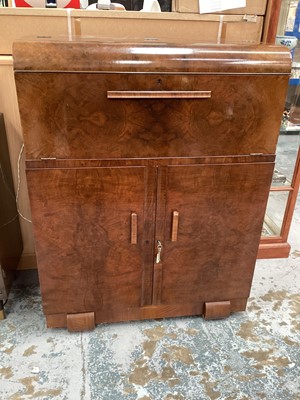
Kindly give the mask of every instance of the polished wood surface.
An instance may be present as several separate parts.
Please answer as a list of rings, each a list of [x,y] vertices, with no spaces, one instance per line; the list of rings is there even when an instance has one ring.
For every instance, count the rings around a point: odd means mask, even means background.
[[[274,155],[287,86],[290,61],[288,53],[273,47],[236,47],[186,46],[184,56],[180,46],[84,43],[49,43],[42,49],[44,61],[39,56],[33,60],[31,50],[41,48],[30,43],[17,45],[15,57],[16,81],[25,140],[27,173],[44,310],[49,327],[68,326],[68,320],[84,329],[84,313],[95,313],[95,323],[148,318],[201,314],[214,317],[245,309],[250,291],[264,214],[274,166]],[[166,92],[210,92],[211,98],[164,98]],[[136,98],[136,93],[156,93],[154,98]],[[108,93],[121,94],[121,98],[107,98]],[[76,60],[67,67],[66,60]],[[137,73],[137,62],[142,62],[141,67]],[[66,57],[58,59],[65,49]]]
[[[109,323],[117,321],[139,320],[148,319],[156,319],[168,317],[191,316],[203,315],[204,311],[205,303],[201,302],[199,303],[189,303],[165,305],[160,305],[160,304],[136,308],[120,309],[117,305],[113,312],[110,310],[101,310],[101,312],[95,314],[95,324],[106,322]],[[61,328],[67,326],[67,314],[51,314],[46,315],[47,327],[52,328]],[[247,303],[247,298],[235,299],[230,300],[230,312],[232,313],[241,311],[245,311]]]
[[[280,12],[282,5],[282,0],[268,0],[267,5],[266,13],[265,17],[263,33],[262,38],[262,42],[266,43],[273,44],[275,43],[278,27]],[[285,6],[287,7],[286,3]]]
[[[103,312],[119,315],[129,308],[136,308],[142,303],[160,305],[203,303],[224,298],[241,298],[249,295],[264,211],[273,168],[273,162],[264,163],[179,165],[156,167],[156,173],[151,173],[154,168],[150,163],[148,174],[144,167],[54,168],[28,169],[28,179],[37,240],[37,253],[45,314],[73,313],[96,310],[98,321],[105,322],[102,316]],[[132,208],[135,209],[143,228],[138,231],[137,245],[132,247]],[[175,204],[180,216],[177,242],[172,242],[170,235],[173,225],[173,211]],[[160,263],[152,265],[155,259],[157,239],[164,243]],[[153,244],[153,231],[147,236],[147,227],[156,213],[156,239]],[[156,210],[157,205],[152,201],[148,201],[145,190],[151,193],[157,192],[160,210]],[[142,223],[146,205],[149,217]],[[60,272],[62,260],[64,267]],[[62,305],[61,296],[65,299]],[[234,252],[227,250],[234,248]]]
[[[80,10],[29,8],[20,8],[0,7],[0,24],[2,31],[0,38],[0,98],[0,109],[5,115],[8,125],[10,152],[13,161],[12,166],[14,177],[17,173],[17,160],[21,145],[23,141],[12,69],[12,44],[22,38],[37,37],[49,37],[54,34],[65,37],[69,34],[72,40],[79,36],[98,37],[109,37],[113,31],[114,41],[119,37],[148,38],[153,36],[153,32],[165,41],[180,41],[183,45],[192,38],[197,38],[197,42],[208,43],[216,43],[220,40],[230,42],[260,43],[263,37],[265,42],[274,43],[276,31],[278,1],[271,0],[267,2],[267,17],[258,17],[256,23],[243,21],[245,12],[241,15],[237,9],[225,11],[231,14],[240,14],[228,17],[222,12],[223,29],[220,36],[220,16],[213,14],[159,13],[116,12],[112,11],[100,12],[85,10]],[[24,248],[19,268],[36,268],[36,263],[34,245],[34,241],[31,224],[21,219],[21,225]],[[21,183],[19,199],[19,205],[24,215],[31,220],[24,165],[24,159],[22,157],[20,167]],[[247,3],[247,9],[253,9],[254,2]],[[261,15],[265,14],[262,8],[259,13],[255,12],[250,14]],[[270,28],[271,34],[267,33]]]
[[[20,41],[15,42],[13,48],[15,70],[40,71],[112,72],[149,73],[175,73],[200,74],[207,73],[224,74],[229,73],[254,74],[269,73],[288,74],[291,63],[290,51],[284,46],[248,45],[202,45],[190,43],[184,45],[168,44],[157,41],[153,43],[142,40],[138,43],[126,39],[122,41],[113,39],[106,42],[81,38],[63,41],[50,38],[24,42]]]
[[[230,315],[231,307],[230,301],[225,301],[223,302],[205,302],[204,309],[204,318],[208,320],[215,319],[219,319],[228,317]]]
[[[78,332],[82,331],[93,330],[95,327],[95,317],[94,312],[89,313],[68,314],[67,317],[67,328],[69,332]]]
[[[112,309],[118,304],[124,307],[139,307],[142,298],[143,304],[150,303],[151,294],[148,289],[152,287],[152,269],[147,256],[147,248],[151,247],[152,237],[147,234],[147,229],[152,217],[152,213],[146,212],[148,175],[144,167],[132,167],[128,168],[62,169],[28,171],[28,182],[33,214],[35,215],[34,230],[36,240],[36,249],[44,309],[47,314],[55,314],[63,311],[67,313],[85,312],[87,310]],[[139,218],[137,245],[131,245],[131,211],[133,207]],[[62,305],[61,296],[65,299]],[[60,270],[62,263],[64,267]]]
[[[31,73],[16,73],[16,81],[20,108],[22,109],[22,121],[27,159],[52,158],[91,159],[125,157],[181,157],[261,153],[266,154],[275,153],[280,119],[273,116],[282,114],[287,87],[288,75],[228,76],[206,76],[126,74]],[[164,90],[190,90],[203,89],[212,91],[211,98],[191,99],[107,99],[107,91],[116,89],[129,90],[133,88],[137,90],[150,90],[154,88]],[[34,99],[35,107],[28,101],[28,97]]]
[[[266,163],[275,161],[275,154],[254,154],[249,155],[237,156],[220,156],[198,157],[158,158],[121,158],[99,159],[52,159],[54,158],[46,159],[27,160],[26,165],[27,169],[38,169],[75,168],[90,167],[88,168],[109,167],[127,167],[139,165],[156,167],[157,165],[164,166],[172,165],[201,164],[225,164],[248,163]]]
[[[261,163],[245,164],[176,166],[168,167],[167,176],[165,229],[163,238],[159,238],[164,244],[162,302],[166,304],[197,301],[214,301],[246,297],[246,293],[250,289],[260,236],[260,231],[268,196],[268,189],[271,182],[273,163],[259,164]],[[180,217],[177,242],[172,242],[169,237],[170,228],[172,224],[172,213],[174,209],[178,210]]]
[[[273,242],[273,243],[262,240],[259,246],[257,257],[259,259],[284,258],[290,257],[289,256],[291,248],[290,244],[286,242],[282,242],[282,239],[279,238],[279,242]]]

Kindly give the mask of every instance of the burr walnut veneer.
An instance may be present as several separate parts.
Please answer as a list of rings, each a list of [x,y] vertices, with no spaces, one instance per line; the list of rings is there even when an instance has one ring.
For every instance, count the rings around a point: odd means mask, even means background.
[[[145,43],[45,40],[14,44],[15,75],[25,142],[27,174],[44,311],[49,327],[67,327],[71,330],[91,329],[94,323],[203,314],[208,318],[224,317],[231,312],[244,310],[249,296],[264,214],[274,166],[274,155],[290,70],[290,55],[284,48],[268,46],[232,46],[176,45]]]

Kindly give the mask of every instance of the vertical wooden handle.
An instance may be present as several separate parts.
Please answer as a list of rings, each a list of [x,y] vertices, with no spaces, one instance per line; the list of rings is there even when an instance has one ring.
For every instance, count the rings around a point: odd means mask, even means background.
[[[131,215],[131,244],[137,244],[137,213],[132,212]]]
[[[172,223],[171,240],[172,242],[176,242],[177,240],[178,230],[179,212],[177,211],[173,211],[172,216]]]

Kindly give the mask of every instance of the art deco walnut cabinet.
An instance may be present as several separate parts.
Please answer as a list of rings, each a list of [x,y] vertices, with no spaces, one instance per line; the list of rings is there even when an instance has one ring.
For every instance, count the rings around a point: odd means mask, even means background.
[[[70,330],[91,329],[95,323],[203,314],[208,318],[224,317],[233,312],[245,310],[250,290],[267,199],[273,171],[276,145],[290,71],[290,54],[285,48],[268,46],[188,45],[169,45],[162,43],[41,40],[15,43],[14,51],[15,76],[26,151],[26,165],[44,313],[49,327],[66,327]]]

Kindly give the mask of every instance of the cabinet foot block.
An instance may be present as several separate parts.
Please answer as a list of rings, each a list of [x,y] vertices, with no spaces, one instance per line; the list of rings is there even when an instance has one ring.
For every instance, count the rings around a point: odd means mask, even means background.
[[[67,328],[69,332],[78,332],[92,330],[95,328],[95,317],[94,312],[91,312],[87,313],[67,314]]]
[[[204,305],[204,310],[203,315],[204,319],[208,320],[221,319],[229,317],[231,310],[231,306],[230,301],[222,301],[218,302],[205,302]]]

